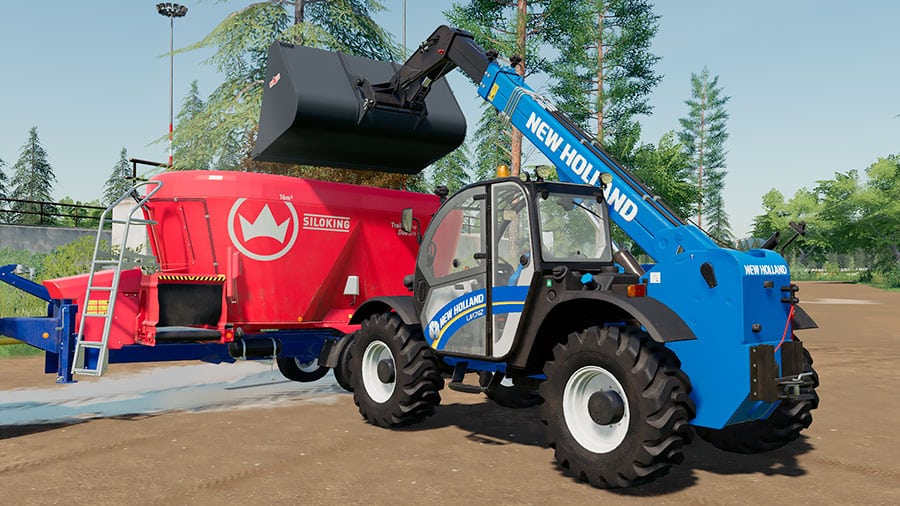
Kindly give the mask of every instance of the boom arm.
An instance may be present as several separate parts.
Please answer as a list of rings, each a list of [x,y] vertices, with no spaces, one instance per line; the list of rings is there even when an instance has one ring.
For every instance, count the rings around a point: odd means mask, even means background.
[[[617,163],[599,146],[595,139],[569,120],[547,99],[534,92],[512,68],[499,65],[495,60],[496,54],[489,53],[475,43],[471,34],[441,25],[417,50],[389,82],[373,86],[362,80],[358,84],[362,89],[368,108],[383,105],[419,111],[431,84],[458,66],[478,85],[478,93],[501,113],[557,167],[557,174],[562,181],[600,186],[600,174],[606,172],[613,176],[612,182],[606,186],[605,195],[612,219],[642,248],[657,261],[682,251],[718,249],[717,245],[697,227],[686,223],[679,217],[630,171]]]

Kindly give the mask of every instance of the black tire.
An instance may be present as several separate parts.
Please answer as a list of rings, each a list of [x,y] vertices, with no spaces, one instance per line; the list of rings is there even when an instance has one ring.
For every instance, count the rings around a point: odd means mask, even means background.
[[[333,369],[334,376],[338,384],[345,390],[349,392],[353,392],[353,388],[349,360],[349,352],[350,348],[353,344],[355,333],[351,333],[342,338],[348,341],[342,349],[339,355],[337,364]]]
[[[727,426],[721,429],[714,429],[695,427],[695,432],[703,439],[724,451],[742,454],[754,454],[778,449],[799,437],[801,432],[812,424],[812,410],[818,407],[819,399],[816,389],[819,384],[819,377],[812,365],[813,360],[809,352],[804,348],[804,372],[812,372],[813,386],[801,389],[801,393],[812,394],[812,399],[800,401],[782,401],[767,419]]]
[[[381,427],[397,427],[417,423],[432,415],[441,398],[439,392],[443,387],[443,380],[437,360],[432,350],[426,343],[419,326],[406,326],[396,313],[383,313],[372,316],[363,322],[349,350],[351,377],[355,402],[361,414],[368,422]],[[383,378],[381,374],[390,375],[390,380]]]
[[[567,474],[601,488],[629,487],[649,482],[668,473],[671,467],[683,461],[682,448],[693,439],[689,421],[696,413],[689,396],[691,385],[676,356],[662,345],[651,340],[646,333],[636,328],[594,327],[570,335],[567,342],[556,346],[553,351],[554,358],[543,367],[547,380],[539,387],[543,399],[542,420],[547,426],[548,440],[557,461]],[[618,410],[610,407],[618,402]]]
[[[317,359],[309,363],[301,363],[296,357],[277,357],[276,361],[281,373],[288,379],[299,382],[311,382],[320,379],[326,375],[329,369],[326,367],[319,367]]]

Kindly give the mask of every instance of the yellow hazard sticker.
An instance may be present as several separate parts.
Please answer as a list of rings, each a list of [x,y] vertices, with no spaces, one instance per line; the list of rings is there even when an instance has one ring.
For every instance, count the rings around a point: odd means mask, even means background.
[[[499,87],[498,84],[493,84],[490,91],[488,95],[488,99],[489,101],[493,101],[495,96],[498,91]]]
[[[190,281],[213,282],[224,282],[226,278],[225,274],[213,275],[168,275],[164,274],[157,277],[161,281]]]
[[[93,299],[88,301],[86,309],[86,314],[105,314],[108,310],[109,300],[103,300]]]

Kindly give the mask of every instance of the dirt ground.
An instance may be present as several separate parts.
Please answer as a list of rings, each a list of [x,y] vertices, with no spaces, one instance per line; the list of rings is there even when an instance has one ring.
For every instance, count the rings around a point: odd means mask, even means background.
[[[615,504],[862,504],[900,504],[900,367],[900,294],[851,284],[801,283],[801,303],[822,328],[801,334],[821,377],[821,403],[811,428],[797,441],[778,451],[750,456],[722,453],[698,438],[687,449],[685,462],[664,478],[644,487],[615,491],[598,490],[563,475],[555,463],[536,410],[507,410],[480,397],[443,390],[443,401],[434,417],[411,429],[391,431],[364,424],[349,394],[333,394],[287,401],[276,407],[118,416],[69,423],[0,426],[0,504],[284,504],[472,504],[570,504],[609,501]],[[41,358],[3,360],[3,389],[50,386],[53,377],[43,375]],[[112,365],[112,377],[132,374],[136,366]]]

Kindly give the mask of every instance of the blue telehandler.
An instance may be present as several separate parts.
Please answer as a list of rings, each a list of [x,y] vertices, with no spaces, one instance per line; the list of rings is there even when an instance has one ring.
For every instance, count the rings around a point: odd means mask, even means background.
[[[478,94],[495,108],[555,165],[559,181],[507,177],[471,184],[445,200],[423,233],[409,211],[398,225],[421,240],[415,271],[404,280],[410,296],[377,297],[364,302],[350,320],[362,328],[321,355],[322,365],[346,367],[360,414],[372,424],[391,428],[416,423],[433,414],[447,378],[451,389],[488,395],[506,406],[538,405],[557,461],[571,475],[602,488],[629,487],[659,478],[684,459],[682,451],[696,433],[722,450],[748,454],[780,448],[810,425],[819,381],[810,356],[794,332],[817,326],[799,304],[785,259],[768,247],[741,252],[721,247],[699,228],[684,221],[627,169],[613,160],[592,137],[568,119],[491,51],[485,51],[465,32],[442,25],[402,65],[277,42],[271,46],[256,157],[261,160],[298,161],[333,167],[367,167],[413,174],[461,144],[466,123],[442,77],[458,66],[477,86]],[[655,263],[643,265],[611,240],[610,221],[615,222]],[[478,384],[464,381],[470,372],[478,372]]]

